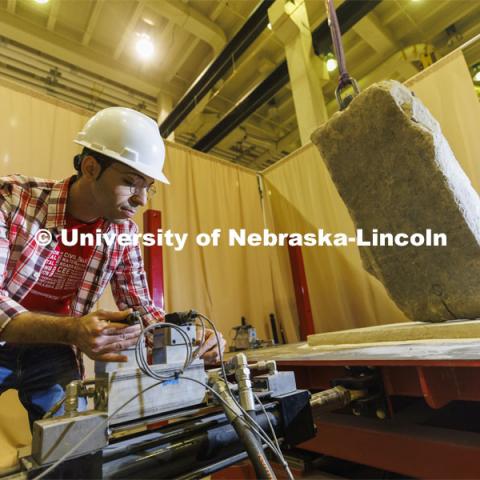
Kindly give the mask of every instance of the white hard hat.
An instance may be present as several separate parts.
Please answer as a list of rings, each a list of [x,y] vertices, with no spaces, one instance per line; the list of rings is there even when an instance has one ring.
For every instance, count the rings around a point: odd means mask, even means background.
[[[160,135],[157,124],[149,117],[137,111],[123,107],[111,107],[100,111],[87,121],[82,130],[77,135],[74,142],[87,148],[105,155],[125,164],[143,174],[165,183],[169,184],[168,180],[162,172],[165,158],[165,149],[163,140]]]

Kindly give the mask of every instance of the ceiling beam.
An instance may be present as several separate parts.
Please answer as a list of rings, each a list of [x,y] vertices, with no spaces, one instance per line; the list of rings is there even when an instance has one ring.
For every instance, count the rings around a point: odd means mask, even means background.
[[[95,1],[94,5],[91,13],[84,33],[81,41],[82,45],[86,46],[89,44],[97,23],[104,3],[103,1]]]
[[[180,71],[185,62],[187,61],[191,54],[200,42],[200,39],[196,38],[194,41],[189,44],[188,48],[184,49],[181,55],[175,60],[174,64],[167,74],[166,81],[169,82],[174,78],[178,71]],[[216,6],[212,12],[209,16],[209,20],[215,21],[219,16],[224,9],[226,5],[222,2],[218,2]]]
[[[274,151],[268,151],[256,158],[254,163],[258,167],[260,167],[266,162],[274,156],[274,153],[280,154],[284,151],[290,151],[297,147],[300,144],[298,128],[294,128],[276,143]]]
[[[51,0],[50,9],[47,24],[47,30],[52,31],[54,31],[56,22],[58,17],[58,14],[61,2],[60,0]]]
[[[289,81],[288,70],[286,61],[285,61],[277,68],[255,88],[250,92],[222,118],[222,120],[195,144],[193,148],[207,153],[211,148],[222,140],[227,135],[238,126],[256,110],[261,105],[273,96],[283,85]]]
[[[163,46],[172,46],[170,45],[166,45],[167,42],[169,37],[173,37],[174,33],[175,25],[174,23],[168,20],[167,19],[167,24],[165,25],[157,39],[159,44]]]
[[[123,32],[122,36],[118,44],[113,57],[117,61],[124,50],[128,42],[131,38],[133,32],[137,24],[146,4],[146,0],[139,0],[137,4],[134,9],[133,13],[130,17],[130,19],[126,27]]]
[[[207,43],[213,50],[214,56],[218,55],[224,46],[227,40],[225,34],[221,28],[207,17],[201,14],[196,10],[184,3],[177,0],[162,0],[161,2],[156,0],[148,2],[149,8],[153,10],[157,13],[173,22],[194,36],[199,38]]]
[[[15,13],[16,5],[16,0],[8,0],[7,5],[7,9],[8,13],[13,14]]]
[[[209,18],[213,21],[216,20],[221,13],[224,9],[226,5],[226,3],[222,2],[218,2],[213,11],[209,14]]]
[[[364,17],[353,26],[352,30],[362,38],[373,50],[382,55],[394,52],[399,48],[390,31],[382,25],[375,12],[371,12],[369,15]]]
[[[272,4],[272,0],[263,0],[219,54],[198,79],[178,102],[173,110],[161,124],[160,129],[162,136],[167,137],[192,111],[202,98],[206,96],[217,82],[232,69],[247,49],[258,37],[268,24],[268,7]]]
[[[188,47],[182,51],[180,57],[174,60],[174,64],[171,69],[167,72],[166,81],[169,82],[173,80],[173,79],[181,69],[199,43],[200,41],[196,39],[189,43]]]

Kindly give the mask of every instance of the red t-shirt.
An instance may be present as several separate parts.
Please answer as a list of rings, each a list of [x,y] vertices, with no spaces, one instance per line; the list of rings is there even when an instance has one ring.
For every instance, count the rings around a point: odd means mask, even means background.
[[[66,246],[59,242],[56,248],[47,259],[38,280],[24,299],[20,302],[23,307],[30,311],[68,315],[70,311],[70,306],[73,296],[78,290],[94,247],[89,245],[82,246],[78,244],[71,246]],[[81,233],[91,233],[95,235],[97,229],[101,227],[104,220],[100,219],[92,223],[84,223],[76,219],[67,213],[65,229],[69,230],[76,229]]]

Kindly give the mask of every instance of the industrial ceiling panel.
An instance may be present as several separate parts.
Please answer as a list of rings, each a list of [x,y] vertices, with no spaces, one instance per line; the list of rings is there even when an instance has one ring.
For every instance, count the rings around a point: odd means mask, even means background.
[[[76,39],[82,39],[83,34],[87,27],[91,13],[94,7],[94,1],[92,0],[69,1],[61,0],[55,0],[57,1],[50,6],[49,19],[47,26],[52,30],[57,29],[60,25],[71,31],[76,33]]]
[[[197,80],[199,76],[242,26],[259,4],[258,0],[50,0],[44,5],[32,0],[0,0],[0,74],[46,93],[94,110],[112,104],[137,106],[156,118],[157,97],[168,94],[174,106]],[[404,80],[428,64],[429,58],[420,58],[432,43],[434,55],[430,59],[439,58],[480,32],[480,0],[384,0],[343,35],[349,70],[364,87],[381,78]],[[285,61],[285,46],[275,32],[266,27],[233,66],[176,129],[177,139],[191,145],[208,131],[255,86]],[[275,160],[300,144],[291,87],[288,82],[228,135],[214,151],[229,159],[258,167],[266,162]],[[309,24],[313,29],[326,19],[324,0],[306,0]],[[336,110],[334,95],[338,69],[330,73],[330,80],[320,79],[329,114]],[[153,54],[150,60],[140,60],[136,43],[144,34],[152,41]],[[480,63],[480,45],[469,48],[465,56],[470,66]],[[334,0],[338,9],[349,0]],[[319,58],[317,64],[321,72],[324,59]]]

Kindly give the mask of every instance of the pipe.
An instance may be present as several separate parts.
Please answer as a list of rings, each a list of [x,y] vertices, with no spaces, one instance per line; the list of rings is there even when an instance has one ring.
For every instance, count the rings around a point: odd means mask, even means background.
[[[185,475],[176,478],[176,480],[195,480],[207,477],[218,471],[222,470],[240,462],[248,457],[247,452],[242,452],[229,458],[207,466],[199,468],[196,470]]]
[[[367,395],[367,391],[361,390],[351,390],[341,386],[336,386],[336,387],[313,394],[310,400],[310,405],[312,409],[312,413],[314,418],[318,417],[322,413],[340,409],[350,404],[350,403]]]
[[[14,67],[10,73],[15,75],[20,81],[26,81],[26,77],[41,79],[39,86],[50,90],[67,91],[78,94],[78,100],[73,100],[77,105],[81,104],[82,108],[88,108],[92,109],[91,104],[97,89],[98,93],[97,101],[107,106],[119,104],[125,104],[133,106],[143,103],[146,108],[145,112],[156,116],[156,102],[155,98],[132,90],[98,78],[90,78],[77,69],[74,74],[62,65],[55,67],[55,63],[38,56],[16,44],[16,42],[8,41],[5,46],[0,42],[0,57],[5,59],[3,63],[9,67]],[[59,73],[57,85],[47,85],[44,80],[49,75],[52,68],[57,68]]]
[[[273,2],[273,0],[263,0],[240,29],[228,43],[210,65],[178,102],[174,108],[160,125],[160,132],[163,137],[167,138],[207,94],[213,87],[228,71],[232,69],[246,49],[253,43],[261,32],[265,29],[268,24],[268,8]]]
[[[204,152],[207,152],[217,144],[227,135],[237,127],[256,110],[267,101],[281,88],[289,81],[287,63],[285,60],[265,79],[253,89],[222,118],[219,123],[212,128],[209,132],[196,142],[193,148]]]
[[[245,423],[243,414],[228,392],[224,381],[219,378],[214,382],[214,388],[225,402],[222,406],[226,415],[244,446],[253,465],[258,479],[269,480],[276,480],[275,474],[264,452],[263,447],[256,435]]]

